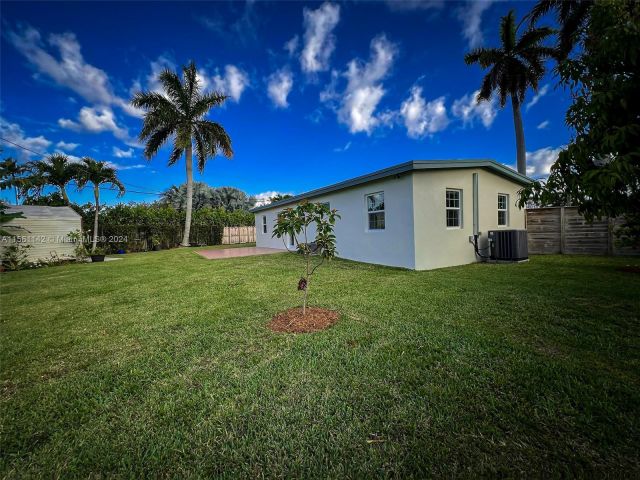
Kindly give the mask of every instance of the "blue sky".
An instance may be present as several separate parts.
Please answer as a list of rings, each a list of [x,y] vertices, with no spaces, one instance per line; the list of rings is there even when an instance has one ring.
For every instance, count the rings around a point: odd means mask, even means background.
[[[179,2],[40,3],[2,2],[0,129],[1,137],[41,153],[66,152],[73,158],[87,156],[113,163],[129,190],[123,201],[151,201],[158,197],[136,192],[158,192],[185,181],[184,162],[167,168],[168,147],[148,163],[136,139],[141,126],[140,114],[127,104],[133,90],[157,88],[155,77],[163,67],[176,68],[194,59],[204,88],[222,91],[231,97],[224,106],[211,112],[210,118],[222,124],[232,138],[235,155],[231,161],[219,156],[209,161],[204,173],[195,178],[214,186],[234,186],[256,195],[268,192],[300,192],[413,159],[490,158],[511,166],[515,165],[514,129],[510,104],[501,110],[497,102],[475,104],[474,92],[479,88],[483,73],[478,66],[467,67],[462,58],[471,47],[497,45],[499,18],[513,8],[521,18],[533,5],[525,2],[462,2],[408,0],[401,2],[304,3],[300,2]],[[542,176],[570,136],[563,117],[571,99],[550,74],[543,80],[538,96],[530,91],[523,111],[530,175]],[[3,153],[26,161],[39,157],[2,141]],[[89,189],[81,194],[70,188],[71,199],[80,203],[91,200]],[[103,197],[109,204],[117,201],[109,191]]]

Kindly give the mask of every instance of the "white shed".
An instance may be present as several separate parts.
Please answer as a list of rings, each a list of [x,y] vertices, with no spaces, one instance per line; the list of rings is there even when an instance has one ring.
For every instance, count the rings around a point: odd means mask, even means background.
[[[31,246],[27,253],[30,261],[47,260],[56,255],[61,258],[75,257],[74,245],[68,238],[69,233],[81,229],[81,216],[70,207],[59,207],[20,205],[16,206],[10,206],[5,210],[6,214],[21,212],[24,218],[16,218],[2,225],[2,228],[16,236],[15,238],[3,237],[1,245],[6,245],[13,240]]]

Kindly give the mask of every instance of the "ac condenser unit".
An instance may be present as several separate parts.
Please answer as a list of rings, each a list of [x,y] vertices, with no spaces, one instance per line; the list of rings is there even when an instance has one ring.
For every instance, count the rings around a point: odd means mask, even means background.
[[[488,236],[490,244],[490,255],[492,260],[511,261],[519,261],[528,259],[527,230],[493,230],[488,232]]]

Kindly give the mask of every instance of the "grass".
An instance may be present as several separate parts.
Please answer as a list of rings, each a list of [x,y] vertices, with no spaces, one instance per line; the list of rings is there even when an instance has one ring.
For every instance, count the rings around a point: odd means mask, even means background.
[[[1,477],[22,477],[344,477],[607,476],[640,475],[640,275],[616,270],[624,264],[639,264],[638,259],[555,256],[534,257],[529,263],[514,265],[472,265],[425,272],[415,272],[343,261],[321,268],[310,293],[310,304],[340,310],[342,319],[330,330],[306,335],[275,334],[264,327],[276,312],[299,304],[295,289],[301,266],[298,256],[287,254],[210,261],[187,249],[128,255],[121,262],[75,265],[1,275]]]

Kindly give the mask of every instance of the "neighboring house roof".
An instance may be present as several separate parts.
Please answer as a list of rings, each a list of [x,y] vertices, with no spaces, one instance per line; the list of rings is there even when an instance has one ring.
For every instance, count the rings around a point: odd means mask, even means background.
[[[255,208],[250,211],[255,213],[261,211],[298,202],[303,200],[359,185],[392,176],[415,171],[441,169],[474,168],[483,168],[524,186],[534,181],[526,176],[518,173],[512,169],[493,160],[483,159],[471,159],[469,160],[416,160],[403,163],[365,175],[307,192],[282,200]]]
[[[78,213],[68,206],[54,207],[46,206],[24,205],[9,205],[5,211],[8,214],[20,212],[22,213],[23,217],[30,219],[42,219],[53,220],[57,219],[76,220],[81,216]]]

